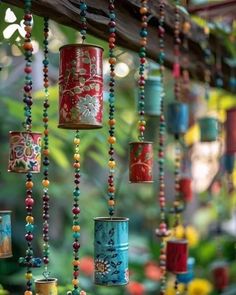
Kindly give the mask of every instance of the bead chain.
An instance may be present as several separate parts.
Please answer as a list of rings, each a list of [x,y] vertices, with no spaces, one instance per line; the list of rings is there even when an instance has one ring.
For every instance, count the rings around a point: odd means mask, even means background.
[[[25,61],[25,69],[24,67],[25,77],[24,96],[23,101],[25,105],[24,108],[24,113],[25,119],[23,123],[23,125],[26,131],[30,131],[32,126],[32,119],[31,108],[33,103],[32,98],[32,78],[31,74],[32,70],[31,64],[32,66],[32,56],[33,48],[31,40],[32,24],[31,4],[31,0],[25,0],[24,3],[24,24],[25,36],[23,48],[24,49]]]
[[[44,42],[43,40],[44,48],[43,73],[44,79],[43,78],[44,84],[44,95],[45,95],[43,107],[44,107],[43,112],[43,118],[42,118],[44,126],[43,147],[43,178],[42,182],[43,188],[43,198],[42,196],[43,204],[43,255],[44,271],[44,275],[47,279],[49,275],[47,268],[49,263],[49,214],[50,198],[48,192],[48,188],[50,183],[48,177],[49,163],[50,165],[49,158],[49,136],[48,123],[49,119],[48,114],[49,102],[48,97],[49,99],[49,93],[48,89],[49,85],[48,74],[48,67],[49,63],[48,56],[48,37],[49,27],[48,20],[47,16],[44,19]]]
[[[140,42],[139,57],[140,64],[139,67],[139,79],[138,83],[139,87],[139,120],[138,124],[139,138],[138,136],[139,141],[144,141],[144,134],[146,122],[144,119],[144,114],[145,114],[144,110],[145,102],[145,92],[144,88],[145,82],[145,78],[144,74],[146,61],[146,55],[147,35],[148,35],[147,28],[148,25],[147,20],[148,9],[147,4],[148,0],[140,0],[141,8],[140,6],[141,22],[140,39],[139,44]]]
[[[158,59],[160,67],[160,74],[162,89],[160,105],[161,105],[161,113],[159,119],[159,148],[158,152],[159,164],[159,195],[160,217],[161,221],[159,227],[159,235],[161,239],[160,248],[160,256],[159,258],[161,271],[160,290],[160,295],[164,295],[166,288],[166,262],[165,239],[167,229],[165,212],[166,208],[165,187],[164,156],[165,156],[164,152],[166,125],[164,113],[164,101],[165,97],[164,82],[164,62],[165,56],[164,49],[165,45],[164,43],[165,27],[164,29],[165,21],[165,4],[164,0],[161,0],[159,6],[159,24],[158,28],[159,44],[159,57]]]
[[[79,7],[80,11],[80,15],[81,27],[80,33],[82,37],[82,42],[83,44],[86,40],[87,30],[87,20],[86,16],[87,10],[87,5],[85,1],[84,0],[80,0]]]
[[[108,120],[109,128],[109,133],[108,142],[110,145],[108,152],[109,156],[110,156],[108,164],[109,169],[108,184],[108,208],[110,217],[114,216],[115,206],[115,193],[114,176],[116,163],[113,156],[114,154],[114,144],[116,143],[115,130],[115,124],[116,122],[114,117],[115,111],[115,70],[116,58],[114,54],[115,45],[116,39],[116,20],[115,11],[114,0],[109,0],[109,25],[108,23],[109,33],[108,41],[109,43],[109,61],[110,67],[109,90],[109,122]]]
[[[205,66],[204,72],[205,90],[205,100],[208,100],[209,98],[210,87],[211,75],[211,68],[210,70],[211,64],[211,51],[209,47],[209,35],[210,31],[208,26],[207,24],[204,28],[205,39],[205,43],[203,45]]]
[[[183,46],[182,46],[184,54],[183,55],[183,59],[182,63],[183,67],[182,76],[182,86],[184,91],[183,96],[184,97],[188,97],[189,91],[189,84],[190,80],[188,68],[189,66],[189,58],[188,53],[189,55],[189,49],[188,38],[190,34],[191,26],[190,22],[189,21],[185,21],[183,24],[182,28],[183,30]]]

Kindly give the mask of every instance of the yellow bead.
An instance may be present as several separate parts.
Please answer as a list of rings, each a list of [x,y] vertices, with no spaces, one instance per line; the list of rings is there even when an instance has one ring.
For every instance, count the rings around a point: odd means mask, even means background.
[[[27,181],[26,184],[26,188],[29,189],[33,188],[33,184],[34,185],[32,181]]]
[[[205,26],[204,28],[204,32],[207,36],[208,34],[209,36],[210,30],[208,26]]]
[[[74,144],[79,145],[80,143],[80,139],[79,138],[75,138],[74,140]]]
[[[109,160],[108,165],[110,168],[115,168],[116,166],[116,162],[114,161],[110,161]]]
[[[79,284],[79,280],[77,279],[73,279],[72,282],[73,285],[76,286]]]
[[[32,292],[27,290],[27,291],[24,292],[24,295],[32,295],[33,293]]]
[[[26,222],[29,223],[31,223],[31,225],[34,221],[34,217],[32,216],[27,216],[26,218]]]
[[[110,206],[114,206],[115,205],[115,201],[113,200],[108,200],[108,205]]]
[[[74,159],[78,161],[80,160],[80,154],[76,153],[75,155],[74,153]]]
[[[79,260],[75,260],[72,262],[73,266],[79,266],[80,265],[80,261]]]
[[[114,126],[116,122],[116,120],[114,119],[110,119],[108,122],[109,126]]]
[[[48,187],[50,183],[49,180],[45,179],[42,181],[42,185],[45,187]]]
[[[32,273],[25,273],[25,277],[27,280],[31,280],[32,278]]]
[[[144,120],[139,120],[139,122],[138,122],[140,126],[145,126],[146,125],[146,121]]]
[[[146,14],[148,11],[147,7],[141,7],[140,10],[140,14]]]
[[[108,139],[108,141],[111,145],[112,144],[116,143],[116,138],[114,136],[110,136]]]
[[[80,226],[78,225],[74,225],[73,227],[72,225],[72,229],[75,233],[76,232],[80,231]]]

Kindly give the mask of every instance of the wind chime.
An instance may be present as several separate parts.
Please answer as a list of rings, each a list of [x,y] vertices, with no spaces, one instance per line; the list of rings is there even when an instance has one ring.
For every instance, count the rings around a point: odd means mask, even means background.
[[[103,50],[101,47],[83,43],[86,41],[87,27],[87,5],[85,1],[81,0],[79,4],[81,28],[80,32],[82,39],[82,44],[72,44],[66,45],[60,48],[59,90],[59,128],[70,129],[76,130],[74,141],[74,178],[73,205],[72,209],[73,219],[73,223],[72,228],[74,241],[72,246],[73,252],[73,277],[72,282],[73,286],[73,290],[68,292],[68,294],[77,295],[86,295],[85,291],[79,289],[79,272],[80,258],[79,254],[80,244],[79,240],[80,236],[80,222],[79,218],[80,210],[79,204],[80,192],[80,135],[79,130],[84,129],[96,129],[102,127],[103,109],[103,73],[102,60]]]
[[[108,138],[109,148],[108,152],[109,156],[108,165],[109,169],[107,195],[108,193],[108,209],[109,217],[98,217],[94,219],[95,223],[94,240],[94,255],[95,267],[94,280],[96,285],[113,286],[124,285],[128,283],[129,279],[128,272],[128,223],[129,219],[124,217],[114,217],[116,201],[115,198],[115,171],[116,163],[114,157],[115,150],[113,145],[116,143],[115,130],[115,69],[116,59],[114,50],[116,45],[116,20],[114,0],[109,0],[109,24],[108,22],[109,34],[108,40],[109,48],[109,60],[110,68],[109,91],[109,118],[108,122],[109,128],[109,134]]]
[[[173,76],[175,81],[174,86],[175,102],[174,102],[168,106],[167,119],[168,117],[168,126],[169,132],[173,134],[175,138],[175,200],[173,204],[171,211],[174,215],[174,224],[173,237],[167,241],[166,254],[166,267],[167,271],[171,272],[177,275],[178,274],[187,272],[188,246],[188,242],[184,239],[177,239],[175,233],[175,229],[180,223],[180,214],[183,210],[180,200],[180,193],[179,191],[180,187],[179,183],[180,179],[180,172],[181,150],[181,144],[180,140],[182,135],[187,131],[188,125],[188,105],[180,102],[181,95],[180,82],[181,71],[180,64],[180,46],[181,42],[180,35],[180,24],[179,5],[179,1],[177,0],[175,2],[175,18],[174,41],[174,53]],[[178,281],[176,277],[175,286],[176,294],[179,294],[178,287]]]
[[[8,168],[8,172],[26,173],[26,197],[25,202],[27,215],[26,218],[26,224],[25,228],[26,230],[25,239],[27,243],[26,256],[19,258],[19,264],[27,268],[25,276],[26,280],[26,288],[25,295],[32,295],[32,268],[36,267],[40,267],[42,262],[40,258],[34,258],[34,254],[32,244],[34,236],[33,234],[34,230],[34,218],[32,212],[34,202],[32,188],[33,188],[32,173],[40,173],[41,149],[41,134],[36,132],[32,132],[32,119],[31,108],[33,103],[32,96],[32,66],[31,68],[33,47],[31,41],[32,22],[31,5],[31,1],[25,0],[24,5],[24,20],[25,38],[23,46],[26,64],[24,69],[25,75],[24,96],[23,101],[25,105],[24,110],[25,119],[23,123],[24,131],[9,132],[10,142],[10,154]]]
[[[139,113],[138,130],[139,134],[138,138],[139,142],[130,142],[130,152],[129,175],[129,179],[131,183],[153,183],[153,149],[152,142],[144,141],[144,135],[146,123],[144,116],[145,114],[145,76],[144,74],[146,62],[146,54],[147,34],[148,36],[147,28],[148,24],[147,21],[148,9],[147,5],[148,1],[146,0],[140,0],[141,7],[140,8],[141,21],[140,40],[139,59],[140,57],[139,74],[139,79],[138,83],[139,89],[139,98],[138,103]]]
[[[160,217],[160,221],[159,228],[155,230],[157,237],[161,239],[160,246],[160,256],[159,258],[161,271],[160,290],[160,295],[164,295],[166,290],[166,248],[165,238],[169,236],[170,232],[167,227],[166,220],[166,209],[165,186],[165,173],[164,169],[165,155],[164,153],[165,149],[165,143],[166,125],[164,111],[164,101],[165,97],[164,84],[164,76],[165,44],[164,40],[165,32],[165,1],[161,0],[159,6],[159,24],[158,28],[159,46],[159,55],[158,60],[160,68],[160,77],[162,88],[160,99],[160,106],[159,129],[159,145],[158,149],[159,167],[159,195]]]

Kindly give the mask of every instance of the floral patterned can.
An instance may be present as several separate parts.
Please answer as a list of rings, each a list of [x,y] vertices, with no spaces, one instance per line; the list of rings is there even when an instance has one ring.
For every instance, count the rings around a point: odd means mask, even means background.
[[[12,251],[11,232],[11,211],[0,211],[0,258],[7,258],[12,257]]]
[[[123,285],[127,284],[129,280],[128,267],[128,218],[118,217],[111,218],[109,217],[97,217],[95,220],[94,254],[95,271],[94,276],[94,280],[95,284],[109,286],[116,286]]]
[[[9,157],[8,170],[9,172],[26,173],[30,172],[33,173],[39,173],[41,164],[41,133],[33,132],[20,132],[10,131],[9,134],[10,152]]]
[[[131,183],[152,183],[153,181],[153,146],[152,142],[149,142],[145,141],[143,142],[131,142],[130,145],[129,171],[129,179]]]
[[[70,129],[96,129],[102,127],[103,109],[103,49],[99,46],[84,44],[69,44],[60,48],[59,86],[59,128]]]
[[[187,268],[188,250],[188,244],[187,240],[182,239],[180,240],[169,240],[167,241],[166,254],[167,259],[166,261],[166,265],[167,271],[171,272],[176,274],[185,273],[187,272]]]
[[[47,279],[40,279],[35,281],[35,287],[36,295],[58,295],[57,286],[57,279],[53,278],[49,278]]]

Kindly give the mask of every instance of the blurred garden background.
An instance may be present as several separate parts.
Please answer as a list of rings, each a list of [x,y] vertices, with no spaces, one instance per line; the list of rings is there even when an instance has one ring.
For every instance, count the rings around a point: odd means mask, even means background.
[[[116,109],[117,131],[117,142],[116,146],[117,168],[116,178],[117,188],[117,215],[130,217],[129,255],[130,281],[127,287],[107,288],[93,286],[93,239],[94,217],[108,215],[106,205],[108,146],[107,140],[108,100],[107,83],[109,76],[108,52],[106,43],[89,35],[88,42],[105,48],[104,69],[104,89],[105,111],[104,126],[101,130],[81,131],[81,171],[82,175],[80,207],[81,231],[81,272],[80,281],[87,294],[100,295],[129,295],[157,294],[161,272],[158,264],[159,256],[159,241],[154,234],[159,222],[159,209],[157,199],[157,180],[151,185],[137,185],[128,183],[128,147],[130,142],[136,139],[136,108],[137,102],[136,83],[139,59],[137,54],[121,48],[115,49],[119,60],[116,66],[117,82]],[[179,227],[177,233],[181,237],[185,236],[189,240],[190,254],[196,260],[194,280],[190,284],[187,295],[199,295],[218,294],[214,286],[212,267],[215,262],[223,260],[229,264],[230,284],[223,294],[228,295],[236,295],[236,259],[235,239],[236,233],[235,190],[228,189],[223,162],[223,155],[220,142],[199,143],[199,131],[196,122],[198,118],[207,113],[215,113],[223,124],[225,117],[225,110],[232,106],[236,106],[236,97],[221,90],[211,89],[209,102],[203,99],[203,85],[193,82],[187,97],[191,112],[191,126],[185,138],[187,174],[192,175],[194,195],[192,201],[187,203],[184,215],[184,227]],[[8,209],[12,211],[13,258],[0,260],[0,283],[2,287],[0,294],[21,294],[23,290],[25,270],[18,266],[18,257],[23,256],[26,247],[25,238],[25,176],[7,173],[8,151],[8,131],[20,130],[23,117],[22,93],[24,60],[21,49],[22,36],[24,35],[21,10],[6,4],[0,4],[0,120],[0,210]],[[50,22],[49,55],[50,100],[49,117],[51,163],[50,174],[50,194],[51,198],[50,213],[50,251],[51,255],[50,270],[52,277],[58,278],[59,294],[65,294],[70,288],[72,273],[71,267],[72,253],[71,213],[73,185],[73,131],[58,129],[58,48],[66,43],[77,43],[80,37],[75,30]],[[42,62],[43,56],[41,48],[43,37],[42,30],[43,20],[35,15],[33,32],[34,42],[33,83],[34,93],[33,118],[34,131],[43,131],[42,114],[44,95],[42,88]],[[34,245],[36,255],[41,257],[42,241],[42,187],[41,183],[42,175],[34,175],[34,196],[36,201],[34,212],[36,227]],[[166,150],[166,195],[170,205],[174,197],[173,185],[174,181],[174,141],[172,136],[168,136]],[[158,118],[148,118],[147,140],[152,140],[155,144],[155,179],[157,179],[158,166],[157,147]],[[167,71],[166,86],[166,104],[173,100],[172,74]],[[158,75],[159,71],[158,67],[154,62],[148,61],[148,75]],[[175,294],[173,277],[169,276],[167,295]],[[43,270],[39,269],[34,272],[35,278],[40,277]]]

